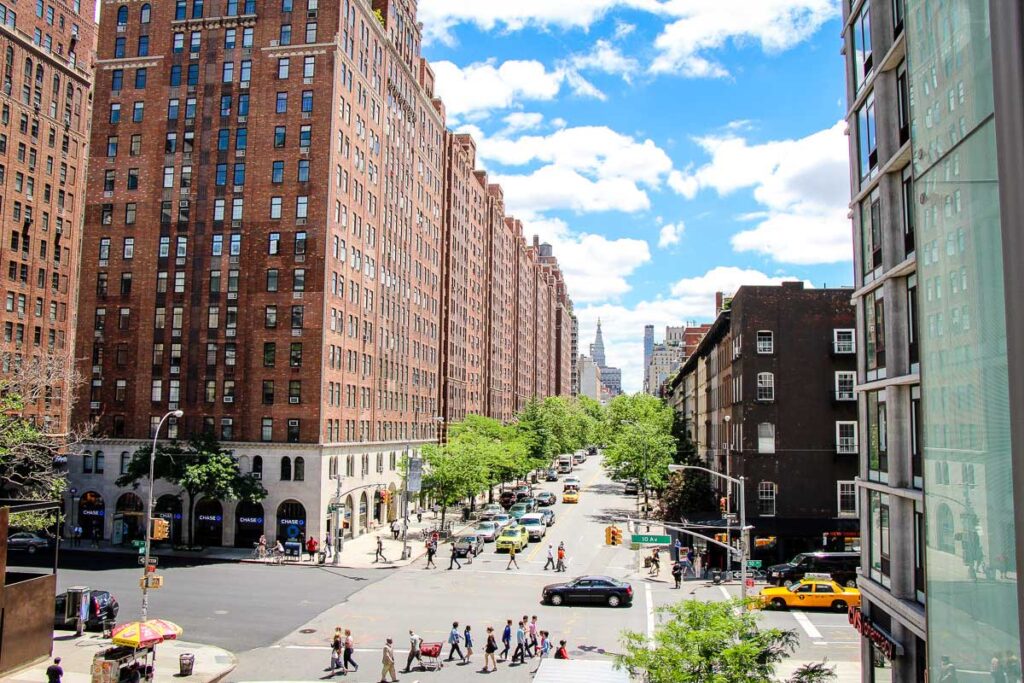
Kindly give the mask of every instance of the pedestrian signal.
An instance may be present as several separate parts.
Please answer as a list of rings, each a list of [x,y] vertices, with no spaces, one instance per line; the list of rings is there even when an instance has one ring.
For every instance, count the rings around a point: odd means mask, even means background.
[[[166,519],[158,518],[154,518],[152,521],[152,529],[151,538],[154,540],[164,540],[170,537],[170,527],[169,523]]]

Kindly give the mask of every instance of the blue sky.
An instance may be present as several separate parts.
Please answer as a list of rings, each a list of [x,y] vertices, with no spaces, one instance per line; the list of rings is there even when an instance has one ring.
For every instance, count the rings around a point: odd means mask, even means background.
[[[434,67],[452,128],[472,133],[478,141],[479,165],[504,186],[509,213],[523,219],[528,231],[553,244],[574,298],[583,345],[592,340],[597,318],[602,318],[609,363],[623,368],[623,387],[630,392],[642,388],[642,326],[654,323],[658,339],[665,325],[712,319],[715,291],[797,278],[821,287],[852,283],[848,165],[839,5],[830,0],[420,0],[420,16],[426,35],[424,53]]]

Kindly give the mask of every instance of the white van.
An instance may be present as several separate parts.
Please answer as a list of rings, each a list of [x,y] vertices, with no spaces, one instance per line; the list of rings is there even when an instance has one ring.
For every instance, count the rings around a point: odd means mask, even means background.
[[[570,455],[561,455],[558,459],[558,469],[559,473],[571,473],[573,468],[573,457]]]
[[[547,525],[545,517],[542,513],[529,513],[524,515],[519,519],[518,524],[526,530],[531,541],[539,541],[545,536],[547,529]]]

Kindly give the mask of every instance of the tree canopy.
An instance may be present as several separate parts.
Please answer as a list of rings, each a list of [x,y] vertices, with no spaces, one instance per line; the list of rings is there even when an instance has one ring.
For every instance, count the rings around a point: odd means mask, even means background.
[[[607,406],[606,427],[608,438],[603,465],[613,479],[634,479],[643,486],[646,504],[649,490],[661,490],[667,482],[668,469],[677,451],[676,438],[672,435],[673,411],[658,398],[645,394],[619,395]]]

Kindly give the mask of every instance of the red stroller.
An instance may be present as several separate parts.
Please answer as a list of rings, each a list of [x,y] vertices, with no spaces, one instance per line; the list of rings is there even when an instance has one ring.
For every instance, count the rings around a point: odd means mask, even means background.
[[[427,670],[438,670],[443,667],[443,663],[440,658],[442,653],[443,646],[443,642],[422,642],[420,648],[420,656],[424,658],[423,667]]]

